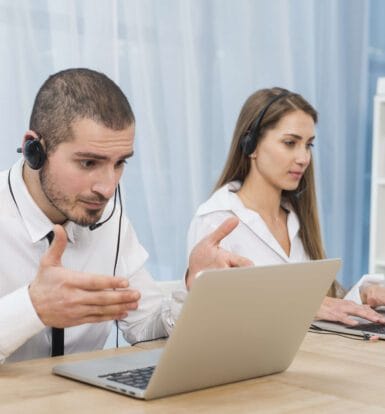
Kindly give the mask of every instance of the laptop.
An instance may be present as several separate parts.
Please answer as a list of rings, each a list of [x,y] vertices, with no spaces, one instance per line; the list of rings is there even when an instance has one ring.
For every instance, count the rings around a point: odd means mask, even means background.
[[[146,351],[130,352],[126,354],[58,365],[52,369],[55,374],[63,376],[130,396],[147,400],[277,373],[286,370],[291,363],[328,289],[335,277],[340,264],[340,259],[259,267],[237,268],[204,271],[199,275],[187,297],[174,329],[164,348]]]
[[[356,320],[359,322],[358,325],[352,326],[346,325],[342,323],[336,322],[331,322],[322,320],[318,321],[314,321],[311,326],[313,331],[322,331],[338,333],[348,335],[360,336],[364,339],[369,339],[373,336],[378,336],[379,339],[385,340],[385,324],[375,323],[359,317],[352,316],[351,318]],[[383,306],[374,309],[379,313],[385,316],[385,307]]]

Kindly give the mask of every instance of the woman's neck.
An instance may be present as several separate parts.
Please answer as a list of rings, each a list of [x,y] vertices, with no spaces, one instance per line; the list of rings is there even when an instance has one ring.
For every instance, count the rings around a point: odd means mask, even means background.
[[[259,180],[254,177],[252,178],[248,176],[245,180],[237,194],[245,206],[246,207],[257,212],[265,219],[273,221],[278,221],[282,214],[281,201],[282,191],[274,188],[263,180]]]

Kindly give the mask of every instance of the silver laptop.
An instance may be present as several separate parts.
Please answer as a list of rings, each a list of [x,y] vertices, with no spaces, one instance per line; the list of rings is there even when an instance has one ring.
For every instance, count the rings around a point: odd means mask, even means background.
[[[353,335],[362,337],[364,339],[369,339],[373,336],[378,336],[380,339],[385,340],[385,325],[378,323],[374,323],[362,318],[352,316],[351,318],[358,321],[358,325],[351,326],[336,322],[322,321],[314,321],[311,326],[312,330],[317,331],[333,332],[348,335]],[[385,316],[385,306],[380,307],[375,310]]]
[[[339,259],[260,267],[238,268],[206,271],[201,273],[188,296],[173,331],[164,348],[147,351],[130,352],[119,356],[82,361],[55,366],[52,371],[57,374],[133,397],[144,399],[152,399],[281,372],[290,365],[302,341],[307,330],[338,270],[340,263]]]

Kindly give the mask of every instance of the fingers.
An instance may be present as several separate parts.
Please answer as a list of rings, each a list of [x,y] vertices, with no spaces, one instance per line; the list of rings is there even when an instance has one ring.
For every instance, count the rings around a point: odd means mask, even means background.
[[[124,319],[128,316],[127,312],[123,313],[110,316],[89,316],[82,318],[79,324],[92,323],[96,323],[113,320],[119,320],[117,321]]]
[[[136,309],[137,305],[140,298],[140,293],[137,291],[132,289],[128,289],[123,291],[113,291],[91,292],[85,292],[83,300],[85,302],[89,305],[106,306],[124,304],[122,305],[127,305],[129,310]],[[136,304],[135,306],[131,306],[131,304]]]
[[[235,217],[231,217],[225,221],[214,231],[208,236],[207,235],[207,240],[213,245],[219,245],[219,244],[223,238],[224,238],[234,230],[237,226],[239,222],[239,219]]]
[[[129,304],[111,305],[105,306],[87,305],[74,307],[66,311],[61,313],[61,321],[56,324],[56,326],[64,328],[79,325],[86,323],[95,323],[104,321],[125,319],[128,316],[129,312],[138,309],[138,302],[133,302]]]
[[[53,229],[54,233],[54,238],[49,248],[40,261],[42,266],[61,266],[61,258],[63,254],[67,244],[67,235],[64,229],[61,225],[55,225]]]
[[[372,322],[379,323],[385,323],[385,317],[375,311],[367,305],[358,305],[354,303],[353,303],[348,311],[349,314],[353,316],[357,316]]]
[[[118,315],[127,315],[129,311],[138,309],[138,302],[133,302],[131,303],[121,304],[117,305],[99,306],[87,306],[84,312],[87,316],[96,317],[108,317],[111,319],[115,318]]]
[[[242,256],[237,255],[232,253],[230,253],[228,259],[228,266],[231,267],[247,267],[254,266],[254,263],[250,260]]]
[[[109,276],[86,273],[76,272],[75,271],[67,272],[63,267],[63,272],[69,284],[76,288],[89,291],[103,291],[109,289],[123,289],[128,287],[128,281],[124,278]]]
[[[360,322],[355,319],[351,316],[359,317],[372,322],[379,323],[385,323],[385,319],[383,316],[376,312],[367,305],[360,305],[348,300],[326,297],[323,302],[316,316],[317,319],[321,319],[340,322],[347,325],[352,326],[356,325]]]
[[[338,322],[340,322],[348,326],[355,326],[359,324],[359,323],[357,320],[353,319],[346,314],[342,313],[341,314],[340,313],[336,319],[335,317],[335,321]]]
[[[89,291],[75,288],[66,282],[42,296],[43,300],[38,302],[35,308],[40,318],[46,326],[67,327],[79,325],[91,320],[95,322],[106,320],[121,319],[126,317],[129,311],[137,310],[140,297],[139,292],[133,289],[121,290]],[[53,298],[50,296],[52,291]]]

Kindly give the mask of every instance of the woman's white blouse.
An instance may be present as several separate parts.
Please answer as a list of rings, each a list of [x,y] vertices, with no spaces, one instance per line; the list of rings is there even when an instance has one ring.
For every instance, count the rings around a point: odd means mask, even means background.
[[[276,264],[308,261],[309,257],[306,253],[299,235],[299,219],[289,204],[282,204],[288,212],[287,223],[290,242],[290,252],[288,256],[273,235],[260,215],[256,212],[245,207],[236,192],[240,189],[240,182],[233,181],[225,185],[218,190],[204,203],[198,209],[190,225],[188,236],[188,253],[190,253],[193,247],[204,237],[213,231],[227,218],[235,216],[239,218],[240,223],[229,235],[222,240],[221,247],[232,252],[250,259],[257,266]],[[360,280],[349,292],[345,298],[360,303],[359,286],[365,282],[371,282],[378,283],[384,280],[384,275],[363,275]]]

